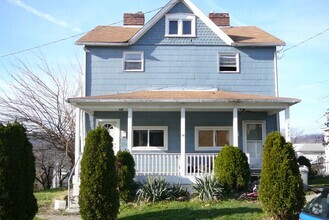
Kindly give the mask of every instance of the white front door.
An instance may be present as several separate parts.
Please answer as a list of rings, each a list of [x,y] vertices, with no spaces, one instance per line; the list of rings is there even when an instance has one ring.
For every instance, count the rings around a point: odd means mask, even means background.
[[[265,121],[244,121],[243,124],[243,148],[249,159],[250,168],[253,169],[260,169],[262,166],[262,162],[263,146],[265,141],[266,135]]]
[[[98,125],[102,126],[107,129],[110,135],[113,139],[113,150],[115,154],[121,149],[119,149],[120,143],[120,120],[118,119],[106,119],[102,120],[98,120]]]

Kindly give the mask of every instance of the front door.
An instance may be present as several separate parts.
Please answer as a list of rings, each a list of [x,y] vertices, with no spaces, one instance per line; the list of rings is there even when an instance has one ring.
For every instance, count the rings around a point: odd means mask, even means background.
[[[263,147],[266,135],[265,121],[246,121],[244,122],[243,123],[243,145],[244,151],[247,155],[249,159],[250,167],[252,169],[260,169],[262,166],[262,159]]]
[[[99,120],[98,125],[102,126],[107,129],[110,135],[113,139],[113,150],[115,154],[121,149],[119,149],[120,143],[120,120],[118,119],[110,119],[106,120]]]

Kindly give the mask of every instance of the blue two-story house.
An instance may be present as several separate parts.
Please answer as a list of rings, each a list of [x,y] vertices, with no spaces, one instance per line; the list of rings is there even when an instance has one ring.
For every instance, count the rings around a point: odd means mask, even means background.
[[[254,26],[231,27],[228,13],[211,13],[207,17],[189,0],[172,0],[144,25],[144,15],[141,11],[135,14],[125,13],[123,26],[98,26],[77,41],[77,45],[83,45],[85,53],[85,64],[84,87],[82,96],[67,99],[71,104],[77,107],[76,136],[76,160],[78,164],[83,151],[84,139],[88,131],[98,126],[104,126],[113,138],[114,151],[128,150],[133,154],[136,165],[137,175],[161,175],[192,180],[195,176],[212,172],[215,157],[224,145],[232,145],[240,148],[247,154],[251,169],[261,169],[263,144],[268,132],[279,130],[279,111],[285,111],[285,123],[286,137],[289,141],[289,107],[299,102],[299,99],[279,97],[276,58],[277,47],[284,46],[284,42],[277,38]],[[78,175],[74,179],[74,184],[79,184]]]

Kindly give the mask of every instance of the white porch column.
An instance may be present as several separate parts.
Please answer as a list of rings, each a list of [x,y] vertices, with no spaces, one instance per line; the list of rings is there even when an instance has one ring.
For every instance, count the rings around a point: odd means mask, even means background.
[[[185,113],[185,108],[181,108],[181,118],[180,122],[181,130],[180,140],[181,138],[180,148],[181,152],[180,159],[180,172],[181,176],[185,176],[186,164],[186,158],[185,153],[186,155],[185,136],[185,129],[186,125],[185,124],[186,120]]]
[[[133,113],[132,108],[128,108],[128,118],[127,122],[128,120],[127,129],[127,148],[129,152],[132,152],[132,136],[133,138],[132,131],[133,131],[132,126]]]
[[[233,146],[238,147],[238,110],[235,106],[233,109]]]
[[[75,123],[75,162],[76,164],[78,160],[81,153],[81,132],[80,134],[81,127],[81,123],[80,125],[81,119],[80,120],[81,114],[81,110],[78,108],[75,109],[76,114]],[[79,166],[76,166],[74,172],[75,170],[75,173],[73,177],[73,183],[74,187],[77,183],[78,181]]]
[[[290,123],[290,110],[288,106],[285,110],[285,138],[287,142],[291,142],[291,138]]]

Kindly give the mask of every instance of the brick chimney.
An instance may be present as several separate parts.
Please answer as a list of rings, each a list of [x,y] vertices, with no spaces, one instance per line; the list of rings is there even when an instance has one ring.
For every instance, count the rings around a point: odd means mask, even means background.
[[[209,15],[210,20],[211,20],[218,26],[230,26],[230,20],[229,13],[218,13],[210,12]]]
[[[124,20],[123,25],[126,26],[143,26],[145,20],[144,13],[140,12],[136,12],[138,13],[124,13],[123,20]]]

